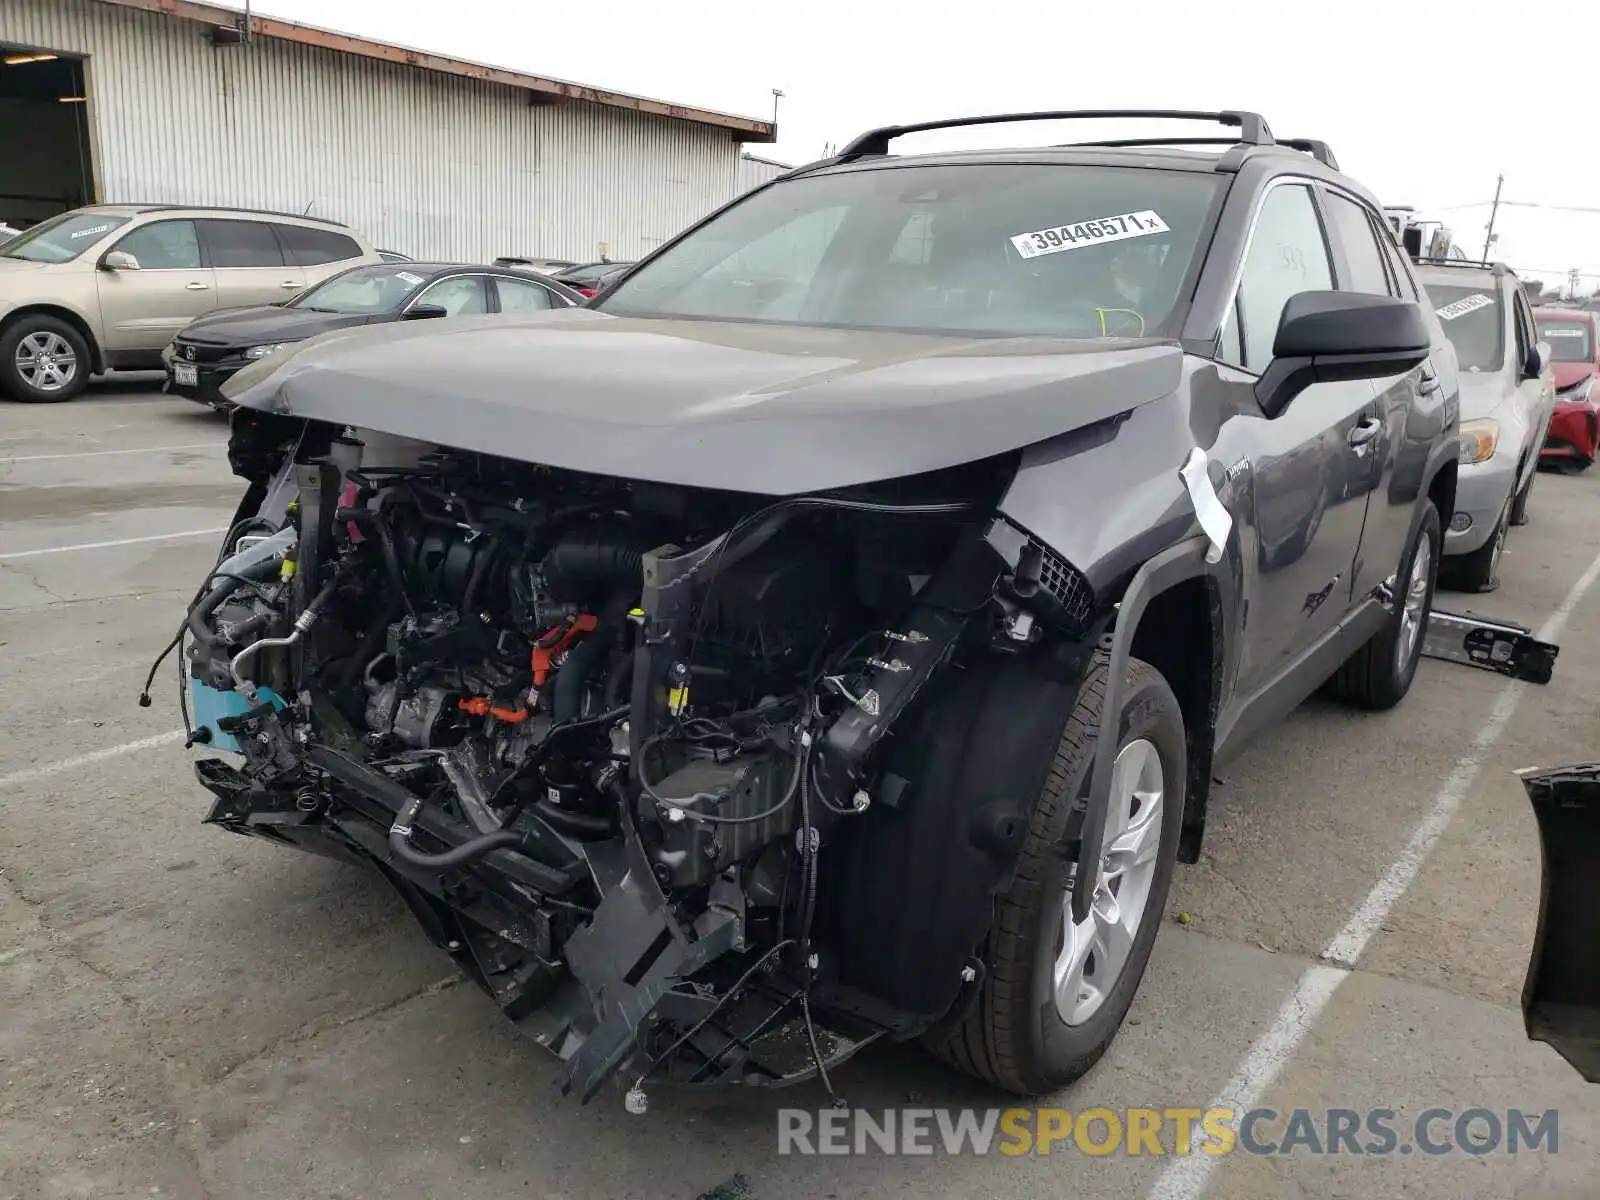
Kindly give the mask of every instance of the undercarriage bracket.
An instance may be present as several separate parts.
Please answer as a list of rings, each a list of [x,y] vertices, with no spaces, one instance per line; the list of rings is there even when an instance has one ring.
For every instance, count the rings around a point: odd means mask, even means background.
[[[1548,684],[1560,647],[1534,637],[1531,630],[1516,623],[1494,620],[1471,613],[1454,613],[1434,608],[1429,618],[1422,653],[1426,657],[1477,667],[1533,683]]]

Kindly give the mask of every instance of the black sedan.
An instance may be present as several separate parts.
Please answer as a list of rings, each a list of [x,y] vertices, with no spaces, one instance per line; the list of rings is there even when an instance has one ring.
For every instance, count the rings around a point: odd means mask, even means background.
[[[496,313],[527,312],[578,305],[584,298],[566,286],[534,273],[505,267],[408,262],[357,266],[333,276],[278,305],[221,310],[194,321],[179,333],[164,355],[169,391],[218,409],[227,407],[218,390],[223,382],[245,366],[294,343],[319,334],[362,325]]]

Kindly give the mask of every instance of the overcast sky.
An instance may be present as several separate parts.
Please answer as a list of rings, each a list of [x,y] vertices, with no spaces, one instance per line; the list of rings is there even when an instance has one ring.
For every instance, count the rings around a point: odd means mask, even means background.
[[[408,5],[376,0],[254,0],[253,11],[480,62],[718,110],[770,118],[774,88],[781,90],[778,144],[747,147],[752,153],[800,164],[871,126],[993,111],[1096,107],[1245,108],[1264,113],[1278,136],[1316,137],[1330,142],[1343,167],[1390,205],[1409,204],[1449,222],[1466,248],[1481,252],[1496,173],[1505,174],[1504,199],[1522,204],[1600,208],[1600,1],[1556,0],[1524,5],[1474,0],[1356,0],[1289,6],[1265,0],[1144,0],[1131,4],[991,0],[966,5],[940,0],[586,0],[585,4],[474,0]],[[1574,266],[1590,274],[1583,290],[1600,287],[1600,215],[1502,206],[1495,256],[1556,283]],[[987,144],[1068,141],[1058,125],[989,133]],[[958,144],[940,134],[900,142],[903,150]],[[1126,132],[1096,124],[1094,137]]]

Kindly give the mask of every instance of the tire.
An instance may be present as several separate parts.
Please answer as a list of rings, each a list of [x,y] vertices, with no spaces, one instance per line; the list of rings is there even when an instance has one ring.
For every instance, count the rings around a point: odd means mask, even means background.
[[[1524,526],[1529,523],[1528,508],[1530,496],[1538,473],[1536,464],[1535,470],[1530,472],[1528,480],[1512,499],[1509,515],[1509,524],[1514,527]]]
[[[1490,538],[1475,552],[1442,560],[1439,571],[1439,586],[1452,591],[1471,593],[1486,593],[1494,591],[1498,586],[1498,571],[1510,523],[1509,517],[1512,501],[1508,500],[1499,517]]]
[[[78,397],[87,384],[92,365],[88,345],[78,330],[60,319],[43,315],[25,315],[9,325],[0,336],[0,390],[20,401],[38,403],[65,402]],[[19,364],[19,355],[27,357],[30,350],[36,356],[42,353],[54,370],[28,376]],[[56,386],[40,386],[44,380],[58,377],[63,374],[67,377]],[[66,368],[70,357],[70,373]]]
[[[1151,665],[1130,659],[1119,717],[1119,753],[1156,761],[1162,776],[1161,810],[1148,816],[1150,836],[1159,838],[1149,863],[1118,878],[1118,894],[1140,889],[1140,871],[1148,882],[1139,919],[1119,973],[1102,983],[1100,1004],[1086,1018],[1069,1025],[1055,1004],[1053,975],[1066,929],[1064,915],[1075,865],[1063,859],[1057,845],[1073,838],[1081,820],[1105,692],[1107,666],[1101,661],[1090,671],[1062,733],[1055,758],[1029,824],[1015,876],[1009,888],[996,899],[992,927],[983,952],[988,971],[976,1002],[959,1027],[931,1047],[944,1061],[999,1088],[1029,1097],[1058,1091],[1083,1075],[1102,1057],[1118,1031],[1142,979],[1162,919],[1174,867],[1186,792],[1185,734],[1180,707],[1169,685]]]
[[[1333,694],[1345,702],[1374,712],[1393,708],[1405,697],[1415,677],[1435,593],[1442,533],[1439,515],[1433,503],[1426,501],[1420,525],[1403,559],[1396,577],[1399,594],[1396,611],[1376,634],[1342,665],[1331,681]],[[1422,570],[1420,608],[1414,612],[1415,637],[1409,635],[1407,599],[1414,583],[1419,553],[1426,544],[1429,564]],[[1407,652],[1401,653],[1403,636]]]

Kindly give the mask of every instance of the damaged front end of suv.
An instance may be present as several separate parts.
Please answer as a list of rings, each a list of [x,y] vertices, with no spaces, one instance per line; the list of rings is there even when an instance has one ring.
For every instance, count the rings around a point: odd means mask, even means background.
[[[196,742],[239,757],[202,757],[195,770],[215,799],[207,820],[232,831],[376,866],[430,934],[523,1030],[566,1062],[562,1088],[586,1101],[608,1082],[775,1083],[811,1078],[878,1037],[927,1037],[958,1016],[980,984],[992,896],[1010,878],[1035,797],[1096,639],[1096,608],[1085,580],[996,512],[1017,456],[1002,456],[879,485],[777,497],[554,468],[332,422],[240,408],[229,457],[252,488],[187,618],[185,652]],[[931,781],[987,732],[993,793],[931,796]],[[1030,680],[984,710],[967,696],[1006,662]],[[922,907],[914,928],[901,909]]]

